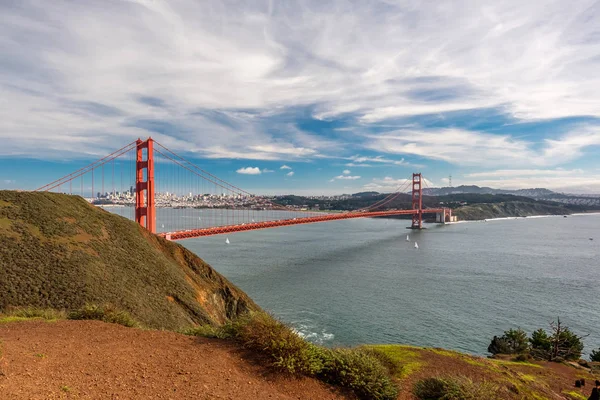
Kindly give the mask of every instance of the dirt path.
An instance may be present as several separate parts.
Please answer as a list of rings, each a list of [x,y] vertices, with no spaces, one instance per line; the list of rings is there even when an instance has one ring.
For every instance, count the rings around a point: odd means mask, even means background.
[[[57,322],[30,321],[0,324],[0,399],[153,399],[342,399],[348,397],[313,379],[294,379],[272,374],[246,355],[240,348],[231,343],[216,340],[190,337],[167,331],[145,331],[94,321],[61,321]]]

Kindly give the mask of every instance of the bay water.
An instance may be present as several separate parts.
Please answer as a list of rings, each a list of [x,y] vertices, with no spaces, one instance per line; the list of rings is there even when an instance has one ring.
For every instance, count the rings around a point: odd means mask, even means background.
[[[475,354],[485,354],[491,338],[510,328],[520,327],[529,333],[538,328],[549,329],[549,322],[559,318],[577,334],[585,335],[586,354],[600,346],[600,214],[525,218],[471,222],[442,225],[428,224],[424,231],[408,231],[409,221],[394,219],[357,219],[245,232],[179,241],[244,291],[263,308],[294,327],[309,340],[329,346],[347,346],[368,343],[397,343],[447,348]],[[176,221],[179,214],[189,216],[190,210],[159,209],[157,223]],[[204,217],[215,211],[204,210]]]

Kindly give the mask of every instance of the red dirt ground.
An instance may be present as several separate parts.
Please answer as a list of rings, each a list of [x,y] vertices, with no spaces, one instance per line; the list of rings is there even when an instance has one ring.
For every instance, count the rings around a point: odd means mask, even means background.
[[[351,397],[313,379],[305,378],[290,378],[272,373],[235,344],[218,340],[191,337],[167,331],[147,331],[94,321],[61,321],[55,322],[27,321],[0,324],[0,399],[154,399],[347,399]]]

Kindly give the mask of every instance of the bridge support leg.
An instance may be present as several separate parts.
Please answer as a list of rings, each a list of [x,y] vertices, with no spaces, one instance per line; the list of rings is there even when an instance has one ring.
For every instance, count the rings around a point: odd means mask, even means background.
[[[138,139],[136,143],[137,144],[136,159],[136,192],[135,215],[135,221],[153,233],[156,233],[156,221],[154,191],[154,173],[153,150],[153,139],[150,138],[145,141]],[[146,149],[146,156],[144,160],[144,149]]]
[[[412,220],[411,229],[422,229],[422,196],[421,173],[413,173],[412,188],[412,209],[418,211],[412,215]]]

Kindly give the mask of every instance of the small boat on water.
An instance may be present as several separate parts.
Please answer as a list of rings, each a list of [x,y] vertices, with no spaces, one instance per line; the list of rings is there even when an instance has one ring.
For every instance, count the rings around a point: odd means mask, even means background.
[[[409,235],[406,236],[406,241],[409,242],[410,240]]]
[[[415,242],[414,247],[416,249],[420,248],[419,247],[417,242]]]
[[[228,238],[227,237],[225,243],[228,244],[230,244],[230,242]]]

